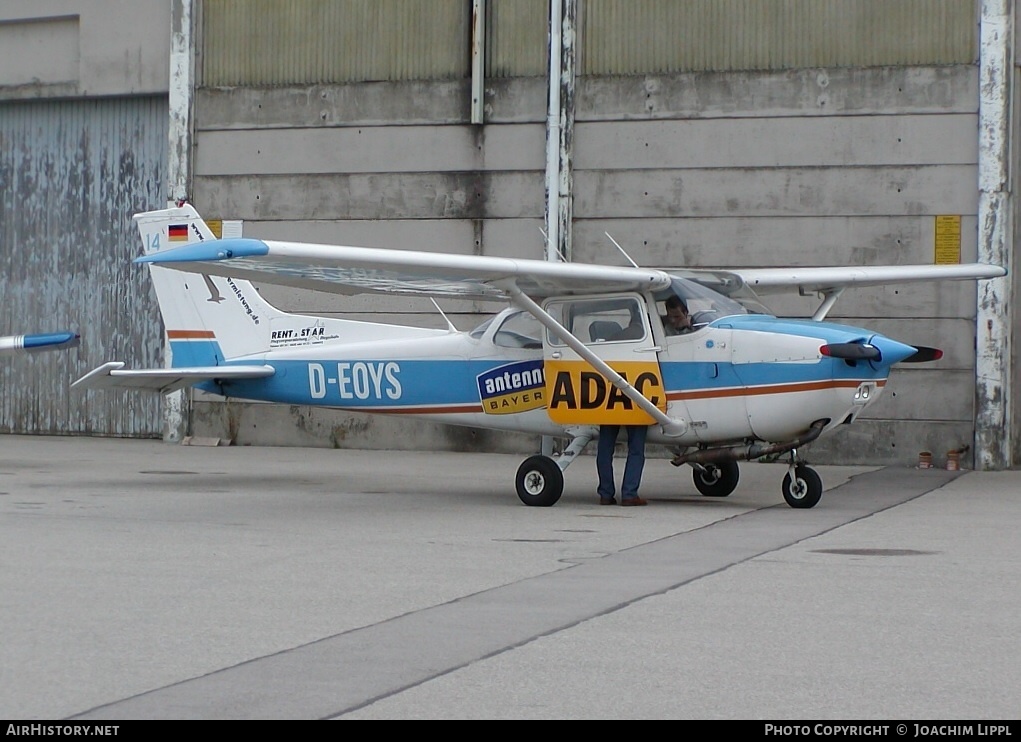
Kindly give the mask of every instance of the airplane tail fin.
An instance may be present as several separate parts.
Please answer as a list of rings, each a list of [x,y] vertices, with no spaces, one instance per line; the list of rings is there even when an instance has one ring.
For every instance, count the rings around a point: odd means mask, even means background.
[[[252,284],[248,281],[183,272],[150,265],[151,275],[169,343],[172,367],[217,366],[228,360],[251,358],[269,351],[272,319],[287,315],[264,300]],[[134,214],[134,218],[139,230],[145,255],[189,244],[216,240],[215,236],[193,206],[186,204],[180,207]]]

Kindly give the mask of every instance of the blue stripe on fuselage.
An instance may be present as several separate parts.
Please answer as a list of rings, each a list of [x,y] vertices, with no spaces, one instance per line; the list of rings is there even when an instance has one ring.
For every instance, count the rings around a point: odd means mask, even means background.
[[[777,362],[740,364],[740,378],[731,363],[678,362],[662,362],[661,368],[667,393],[680,391],[707,390],[751,386],[806,383],[814,381],[884,379],[889,375],[889,367],[872,368],[871,364],[860,362],[852,366],[842,360],[825,358],[816,363],[783,363]]]
[[[277,371],[269,378],[231,381],[220,386],[209,382],[200,388],[228,396],[285,403],[368,409],[419,407],[449,408],[480,405],[477,376],[505,365],[498,361],[474,362],[459,360],[434,361],[365,359],[344,361],[326,360],[320,362],[268,361]],[[770,363],[742,365],[740,380],[729,363],[668,362],[661,365],[667,392],[708,391],[746,386],[793,384],[834,379],[884,379],[887,374],[862,363],[852,367],[839,360],[826,359],[813,364],[786,364]]]
[[[241,380],[222,384],[224,394],[234,396],[293,404],[304,404],[351,408],[368,408],[420,406],[448,407],[480,404],[477,376],[507,364],[505,360],[481,361],[450,360],[362,359],[324,359],[320,361],[265,361],[277,370],[273,376],[258,380]]]
[[[381,359],[325,359],[309,361],[261,360],[277,370],[268,378],[231,381],[221,387],[210,382],[199,387],[229,396],[286,403],[352,408],[457,407],[480,405],[478,376],[507,365],[509,360],[468,361],[463,359],[433,360]],[[824,358],[816,362],[779,362],[741,363],[739,376],[730,362],[666,361],[660,363],[667,393],[838,380],[887,378],[889,370],[885,365],[875,368],[866,362],[851,365],[840,359]],[[872,331],[831,323],[751,316],[726,318],[713,324],[735,330],[737,343],[742,331],[767,332],[818,338],[823,342],[849,342],[874,336]],[[221,362],[217,342],[190,341],[173,343],[174,365],[215,365]],[[186,357],[194,359],[192,363],[183,363]]]

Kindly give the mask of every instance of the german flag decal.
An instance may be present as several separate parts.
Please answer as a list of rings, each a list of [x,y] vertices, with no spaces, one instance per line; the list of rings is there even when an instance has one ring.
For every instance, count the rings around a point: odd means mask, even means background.
[[[187,241],[188,237],[188,224],[182,224],[180,225],[171,225],[168,227],[169,237],[169,241],[172,242]]]

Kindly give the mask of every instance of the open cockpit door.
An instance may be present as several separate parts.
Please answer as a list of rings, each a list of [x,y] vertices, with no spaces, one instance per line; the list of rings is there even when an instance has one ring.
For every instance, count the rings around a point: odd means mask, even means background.
[[[628,424],[649,425],[659,423],[675,431],[679,422],[666,417],[666,399],[656,343],[652,332],[644,298],[637,294],[556,297],[545,302],[544,310],[553,321],[570,334],[564,335],[548,327],[543,339],[547,408],[550,419],[559,424],[570,425]]]

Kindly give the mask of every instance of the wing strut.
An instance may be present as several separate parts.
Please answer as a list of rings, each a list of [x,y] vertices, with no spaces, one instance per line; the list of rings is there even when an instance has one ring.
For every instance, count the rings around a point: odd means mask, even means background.
[[[822,321],[831,309],[846,287],[841,286],[829,289],[821,290],[818,292],[824,299],[811,318],[814,321]]]
[[[669,417],[644,396],[632,385],[582,343],[570,332],[554,319],[529,297],[523,293],[513,281],[509,281],[504,285],[514,303],[526,310],[587,362],[603,375],[624,394],[659,423],[665,435],[673,437],[683,435],[689,427],[686,420]]]

